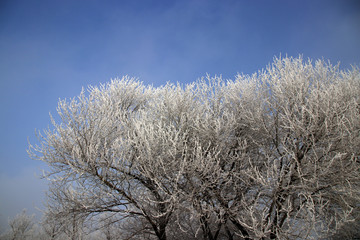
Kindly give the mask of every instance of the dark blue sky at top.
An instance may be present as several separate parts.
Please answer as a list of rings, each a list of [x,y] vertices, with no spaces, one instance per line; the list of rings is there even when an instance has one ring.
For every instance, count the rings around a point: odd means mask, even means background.
[[[45,182],[36,179],[34,173],[40,174],[39,169],[46,167],[42,163],[30,160],[26,153],[29,141],[36,142],[35,129],[42,130],[49,125],[49,112],[55,115],[58,100],[78,95],[82,87],[104,83],[113,78],[128,75],[139,78],[144,84],[158,86],[171,82],[190,83],[207,74],[213,75],[222,75],[224,79],[233,78],[238,73],[251,74],[263,68],[273,60],[274,56],[285,55],[297,57],[300,53],[306,58],[330,60],[334,64],[340,61],[342,68],[349,68],[351,64],[360,65],[360,2],[355,0],[288,0],[276,1],[263,0],[257,1],[233,0],[215,1],[209,0],[153,1],[139,0],[135,1],[65,0],[60,1],[32,0],[0,0],[0,102],[1,106],[0,131],[0,232],[7,219],[24,208],[28,208],[30,212],[35,212],[34,205],[40,207],[46,188]]]

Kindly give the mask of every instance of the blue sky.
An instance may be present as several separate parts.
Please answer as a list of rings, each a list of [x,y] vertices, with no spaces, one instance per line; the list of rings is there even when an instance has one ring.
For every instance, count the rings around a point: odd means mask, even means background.
[[[1,106],[0,131],[0,231],[4,229],[8,219],[26,207],[29,213],[41,214],[34,207],[41,208],[47,186],[45,182],[36,178],[44,164],[32,160],[27,156],[28,140],[35,142],[35,129],[42,130],[49,125],[49,112],[55,114],[58,100],[78,95],[82,87],[104,83],[113,78],[128,75],[137,77],[146,84],[157,86],[170,82],[190,83],[207,74],[214,75],[222,74],[223,78],[233,78],[238,73],[250,74],[265,67],[271,62],[274,56],[285,55],[297,57],[300,53],[306,58],[316,59],[321,58],[328,59],[335,64],[340,61],[342,68],[349,68],[352,63],[360,67],[360,2],[355,0],[272,0],[225,0],[221,1],[209,0],[154,1],[146,0],[127,1],[103,0],[64,0],[60,1],[32,0],[0,0],[0,102]]]

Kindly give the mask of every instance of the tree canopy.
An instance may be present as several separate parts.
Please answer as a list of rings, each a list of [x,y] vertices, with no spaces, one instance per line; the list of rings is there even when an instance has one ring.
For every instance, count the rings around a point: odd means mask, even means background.
[[[91,223],[103,229],[102,216],[111,216],[109,224],[117,223],[117,229],[122,229],[121,238],[136,239],[316,239],[334,236],[349,222],[359,221],[360,111],[360,75],[358,69],[344,70],[320,60],[316,61],[287,58],[276,58],[266,69],[252,75],[239,75],[233,80],[224,80],[220,77],[206,77],[186,86],[171,84],[159,87],[145,86],[136,79],[127,76],[97,87],[89,87],[88,91],[83,90],[77,98],[59,101],[58,109],[59,121],[52,120],[53,127],[39,134],[40,144],[30,147],[29,153],[33,158],[46,162],[51,169],[46,175],[51,181],[48,197],[48,217],[59,219],[78,219],[82,224]]]

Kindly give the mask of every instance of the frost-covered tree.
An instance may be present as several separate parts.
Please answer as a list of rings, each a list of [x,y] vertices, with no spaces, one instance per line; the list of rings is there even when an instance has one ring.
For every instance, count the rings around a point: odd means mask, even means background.
[[[346,223],[353,221],[359,209],[360,123],[360,75],[358,69],[343,71],[323,61],[307,62],[300,58],[277,58],[267,69],[250,76],[238,75],[235,80],[225,81],[218,77],[206,78],[185,86],[169,84],[159,88],[147,87],[136,80],[128,77],[117,79],[99,87],[90,87],[88,93],[83,90],[78,98],[60,101],[58,106],[59,122],[52,119],[53,127],[38,136],[41,143],[37,146],[31,146],[30,155],[47,163],[51,170],[46,176],[51,180],[49,195],[49,216],[61,219],[75,216],[86,223],[109,213],[120,228],[127,229],[127,238],[142,239],[310,239],[329,237],[343,229]]]
[[[58,219],[51,218],[48,213],[45,212],[43,221],[41,223],[41,239],[45,240],[49,240],[64,239],[64,230],[65,226],[64,226],[63,222]]]
[[[34,216],[29,216],[24,209],[21,213],[17,214],[14,218],[9,220],[9,226],[10,228],[8,232],[0,236],[0,239],[7,240],[29,240],[34,239],[36,232],[34,220],[33,221]]]
[[[231,199],[231,207],[225,207],[224,211],[235,218],[236,222],[245,227],[246,233],[255,238],[286,239],[316,239],[330,235],[345,222],[353,220],[353,214],[359,207],[360,121],[360,75],[357,69],[345,72],[322,61],[304,63],[302,59],[277,59],[267,70],[249,77],[239,76],[237,80],[228,84],[229,91],[224,104],[229,104],[229,111],[233,111],[238,123],[236,133],[240,148],[237,152],[236,163],[240,168],[230,171],[236,180],[231,182],[235,189],[241,189],[237,198]]]

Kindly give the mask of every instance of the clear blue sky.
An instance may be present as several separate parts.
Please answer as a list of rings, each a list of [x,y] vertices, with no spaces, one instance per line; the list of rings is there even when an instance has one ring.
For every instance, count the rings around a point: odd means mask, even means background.
[[[25,208],[31,213],[38,213],[33,207],[40,207],[46,188],[46,183],[37,179],[35,173],[40,174],[39,169],[46,167],[41,163],[29,159],[26,152],[28,147],[27,138],[35,142],[34,129],[44,130],[49,124],[49,112],[55,114],[58,99],[69,98],[78,95],[82,87],[106,82],[113,78],[128,75],[137,77],[146,84],[157,86],[170,82],[189,83],[206,74],[215,75],[221,74],[225,78],[232,78],[238,73],[250,74],[265,67],[276,56],[285,55],[297,57],[300,53],[306,58],[321,58],[328,59],[335,64],[340,60],[342,68],[349,68],[351,63],[360,66],[360,2],[356,0],[284,0],[280,1],[260,0],[181,0],[177,1],[167,0],[160,1],[140,0],[119,1],[105,0],[62,0],[57,1],[35,0],[0,0],[0,122],[0,231],[4,229],[8,218]]]

